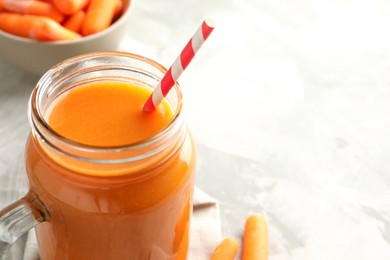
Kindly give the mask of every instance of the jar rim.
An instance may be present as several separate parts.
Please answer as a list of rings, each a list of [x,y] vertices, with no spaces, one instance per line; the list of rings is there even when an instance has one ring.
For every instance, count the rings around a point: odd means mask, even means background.
[[[86,60],[101,57],[118,57],[135,60],[153,67],[163,74],[167,73],[167,69],[159,63],[141,55],[131,53],[116,51],[107,51],[103,52],[92,52],[72,57],[61,62],[50,69],[40,78],[33,90],[30,97],[28,115],[31,128],[36,131],[38,135],[46,141],[49,145],[53,146],[50,141],[46,140],[45,135],[49,135],[58,142],[75,150],[87,153],[96,153],[105,154],[131,151],[144,148],[153,145],[161,139],[167,137],[177,130],[176,128],[181,128],[183,124],[183,112],[182,93],[179,84],[176,82],[172,90],[174,90],[178,101],[173,117],[167,125],[157,133],[152,136],[139,141],[121,145],[111,146],[104,146],[85,144],[68,138],[62,135],[51,128],[44,115],[40,106],[40,99],[43,92],[51,82],[52,78],[59,73],[72,64],[79,62],[85,62]],[[86,161],[97,163],[108,163],[107,160],[99,160],[87,158]],[[111,163],[125,162],[122,158],[118,160],[110,160]],[[125,161],[126,162],[138,160],[134,157]],[[148,155],[151,156],[158,151],[153,151]],[[114,64],[108,64],[108,66],[119,66]],[[144,154],[142,157],[149,156]],[[63,153],[64,151],[59,151]],[[69,156],[70,154],[65,154]]]

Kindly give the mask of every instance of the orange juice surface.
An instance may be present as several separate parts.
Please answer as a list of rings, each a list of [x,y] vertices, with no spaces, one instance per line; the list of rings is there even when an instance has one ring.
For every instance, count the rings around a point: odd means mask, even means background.
[[[125,163],[86,163],[79,159],[57,151],[63,148],[54,149],[34,135],[30,135],[26,147],[26,164],[31,190],[39,197],[50,212],[47,221],[36,226],[36,231],[42,260],[63,259],[97,260],[102,259],[187,259],[189,219],[191,214],[194,182],[195,154],[193,141],[184,127],[178,135],[174,135],[172,144],[157,154],[148,151],[160,145],[150,148],[142,146],[142,153],[153,154],[149,157]],[[142,113],[142,106],[152,92],[148,89],[125,81],[106,81],[89,82],[67,91],[56,99],[47,109],[46,118],[50,126],[57,134],[81,144],[102,147],[108,150],[113,146],[121,146],[139,143],[155,135],[171,124],[174,113],[171,105],[165,101],[154,112]],[[95,171],[103,167],[102,174],[96,176]],[[121,174],[117,174],[119,167]]]
[[[172,111],[167,102],[163,102],[157,111],[146,113],[142,111],[142,107],[145,102],[151,93],[148,89],[137,85],[118,81],[97,81],[70,91],[66,95],[56,102],[49,115],[49,124],[56,132],[69,139],[85,144],[100,146],[116,146],[134,143],[148,138],[159,132],[163,128],[167,126],[172,117]]]

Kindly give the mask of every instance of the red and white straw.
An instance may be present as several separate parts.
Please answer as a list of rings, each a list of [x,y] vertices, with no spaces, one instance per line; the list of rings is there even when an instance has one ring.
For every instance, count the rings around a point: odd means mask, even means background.
[[[214,28],[214,21],[210,19],[205,19],[185,47],[164,76],[157,87],[153,92],[146,102],[143,107],[143,111],[147,112],[152,111],[162,102],[164,98],[177,81],[182,73],[186,68],[202,45],[208,37]]]

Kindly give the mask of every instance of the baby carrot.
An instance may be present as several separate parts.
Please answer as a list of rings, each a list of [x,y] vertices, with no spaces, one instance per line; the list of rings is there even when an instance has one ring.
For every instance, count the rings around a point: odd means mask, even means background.
[[[61,23],[64,19],[64,15],[61,13],[50,3],[34,0],[17,0],[19,1],[11,0],[3,0],[3,7],[5,10],[22,14],[26,14],[42,16],[48,17],[59,23]]]
[[[210,258],[210,260],[234,260],[238,250],[238,243],[236,239],[232,238],[226,238],[219,244],[212,254]]]
[[[117,20],[120,16],[123,10],[123,4],[122,0],[115,0],[116,2],[113,18],[113,21]]]
[[[3,6],[3,0],[0,0],[0,12],[5,12],[6,11]]]
[[[268,260],[268,237],[267,224],[265,219],[259,215],[252,215],[247,218],[245,226],[243,242],[243,249],[242,260]]]
[[[61,26],[61,25],[49,18],[38,16],[28,15],[24,15],[13,13],[0,13],[0,30],[19,36],[33,39],[43,41],[59,41],[76,39],[81,37],[80,35]]]
[[[56,8],[61,12],[64,14],[69,15],[73,14],[85,8],[87,5],[88,4],[89,0],[53,0],[53,3]]]
[[[81,27],[85,18],[85,12],[81,10],[80,10],[69,17],[67,21],[63,24],[64,27],[75,32],[79,33],[81,29]]]
[[[93,34],[101,31],[109,27],[112,21],[114,14],[116,3],[116,1],[110,0],[91,0],[87,10],[86,17],[84,23],[82,27],[82,35],[88,35]]]
[[[59,24],[49,19],[46,19],[42,18],[44,19],[40,25],[36,27],[35,31],[36,37],[37,40],[46,41],[65,41],[70,40],[77,39],[81,37],[81,35],[65,28]]]

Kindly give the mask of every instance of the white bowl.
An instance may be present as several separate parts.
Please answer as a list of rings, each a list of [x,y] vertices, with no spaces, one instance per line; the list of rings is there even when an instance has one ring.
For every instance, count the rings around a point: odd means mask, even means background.
[[[44,42],[32,40],[26,38],[15,36],[6,32],[0,31],[0,54],[16,66],[27,72],[40,76],[42,75],[50,68],[61,61],[70,57],[89,52],[98,51],[109,51],[116,50],[122,38],[125,34],[132,9],[134,5],[134,0],[124,0],[124,10],[120,18],[116,21],[108,28],[98,33],[75,40],[54,42]]]

